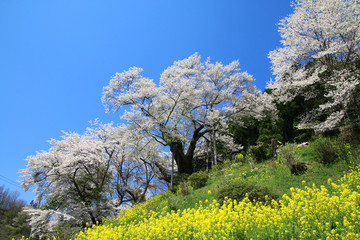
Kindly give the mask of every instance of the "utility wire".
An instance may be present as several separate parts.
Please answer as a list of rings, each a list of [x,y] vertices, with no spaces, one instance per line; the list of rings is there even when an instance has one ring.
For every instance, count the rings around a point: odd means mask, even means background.
[[[21,186],[16,182],[0,174],[0,181],[6,182],[7,183],[11,185],[16,187],[21,188]]]
[[[1,177],[8,180],[9,181],[10,181],[17,184],[17,181],[15,181],[1,174],[0,173],[0,177]]]

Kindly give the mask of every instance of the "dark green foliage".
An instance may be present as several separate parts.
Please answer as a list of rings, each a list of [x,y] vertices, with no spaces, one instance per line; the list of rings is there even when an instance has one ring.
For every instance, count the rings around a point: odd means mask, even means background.
[[[335,146],[332,141],[328,138],[325,138],[321,137],[314,142],[314,149],[315,151],[318,155],[318,161],[323,164],[329,164],[333,163],[337,161],[337,155]]]
[[[251,202],[255,200],[258,201],[265,202],[272,199],[276,199],[278,196],[271,192],[267,187],[259,185],[251,181],[248,181],[241,178],[237,178],[228,182],[221,186],[216,194],[215,198],[221,203],[226,197],[236,200],[240,200],[239,201],[243,199],[247,196]]]
[[[349,103],[349,108],[347,112],[347,113],[349,117],[348,122],[347,124],[352,126],[354,131],[355,129],[359,134],[360,130],[360,85],[358,85],[355,90],[353,95],[352,96],[350,105]],[[358,134],[356,139],[359,143],[360,140],[360,137]]]
[[[180,192],[182,196],[188,195],[189,193],[189,188],[187,182],[182,182],[178,185],[178,189],[180,189]]]
[[[305,131],[299,135],[295,137],[294,138],[294,142],[299,143],[307,142],[311,139],[312,135],[313,135],[311,131]]]
[[[205,186],[209,177],[207,172],[203,171],[198,172],[194,173],[188,177],[188,181],[189,185],[195,189],[197,189]]]
[[[223,161],[223,159],[232,159],[235,155],[234,149],[230,148],[226,145],[226,143],[219,141],[218,140],[216,144],[217,156],[218,156],[217,159],[218,163]],[[203,170],[207,169],[206,168],[202,168],[202,171]],[[201,169],[198,169],[198,171],[201,170]],[[210,167],[214,167],[213,165]],[[206,164],[205,165],[206,167]]]
[[[197,189],[202,187],[205,186],[208,179],[208,175],[205,171],[201,171],[191,174],[192,175],[186,174],[181,174],[179,175],[174,177],[173,184],[171,188],[170,189],[171,192],[175,193],[179,193],[183,196],[189,194],[189,187],[192,187],[193,189]]]
[[[189,176],[189,174],[185,173],[178,175],[174,177],[172,187],[170,189],[171,192],[176,193],[179,185],[182,183],[186,183],[187,180]]]
[[[360,123],[354,123],[345,126],[341,128],[339,136],[339,138],[343,143],[347,143],[352,142],[359,143],[360,141]]]
[[[290,165],[289,166],[290,171],[293,175],[297,175],[304,174],[307,170],[308,169],[306,163],[302,162],[295,162]]]
[[[272,153],[271,145],[261,142],[260,142],[256,145],[250,146],[248,153],[254,158],[256,163],[262,162],[271,157]]]
[[[30,232],[30,228],[28,222],[29,216],[22,211],[23,207],[26,205],[24,201],[18,199],[19,193],[17,192],[11,192],[8,188],[6,190],[4,186],[0,186],[0,223],[1,227],[0,232],[0,239],[4,239],[21,238],[22,235],[28,236]]]
[[[292,142],[297,137],[302,138],[297,140],[301,142],[307,141],[311,131],[305,130],[300,130],[295,127],[300,121],[301,116],[308,111],[311,111],[312,107],[310,102],[305,101],[304,97],[298,94],[291,102],[279,103],[276,104],[278,110],[278,114],[279,118],[277,122],[280,129],[283,142]]]
[[[300,130],[295,127],[300,123],[300,118],[306,113],[311,111],[315,107],[322,103],[314,100],[306,101],[304,97],[300,95],[297,95],[292,102],[275,102],[277,109],[278,119],[275,121],[270,115],[260,120],[249,118],[240,119],[239,121],[242,122],[242,126],[233,122],[229,123],[229,128],[234,137],[234,142],[243,145],[245,151],[248,151],[251,145],[255,145],[256,142],[263,142],[271,145],[271,140],[274,139],[278,142],[291,142],[295,141],[300,142],[308,141],[313,134],[312,130]],[[266,88],[265,92],[271,95],[271,90]]]
[[[281,130],[279,127],[279,124],[278,124],[271,119],[270,117],[267,117],[260,121],[258,125],[259,131],[259,136],[257,140],[257,142],[262,142],[267,144],[271,144],[272,139],[275,139],[276,143],[278,141],[282,141]]]
[[[45,210],[51,209],[56,210],[63,206],[65,202],[63,198],[66,196],[61,196],[61,194],[59,193],[55,193],[48,197],[43,204],[42,204],[40,209]]]
[[[339,139],[343,142],[345,143],[349,142],[353,140],[353,131],[351,126],[349,125],[347,126],[345,126],[340,129]]]
[[[179,175],[178,175],[174,177],[173,181],[173,185],[178,185],[182,182],[186,182],[188,179],[190,175],[186,173],[184,173]]]
[[[249,146],[255,144],[259,136],[259,130],[257,126],[259,122],[255,119],[251,118],[244,118],[240,120],[243,124],[243,127],[238,124],[234,122],[229,122],[229,129],[232,134],[234,139],[234,143],[240,144],[245,147],[244,148],[244,152],[248,150]]]
[[[206,157],[208,157],[209,164],[208,162],[208,164],[211,165],[211,155],[209,152],[208,156],[206,154],[198,156],[195,156],[193,162],[193,166],[194,172],[195,172],[206,169],[208,167]]]

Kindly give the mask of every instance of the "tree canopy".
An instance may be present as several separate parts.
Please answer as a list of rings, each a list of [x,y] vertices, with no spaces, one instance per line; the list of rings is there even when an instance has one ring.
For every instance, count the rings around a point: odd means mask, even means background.
[[[356,0],[298,0],[291,4],[295,12],[279,21],[279,31],[283,40],[281,42],[283,46],[269,53],[269,57],[272,63],[272,69],[276,77],[276,81],[269,84],[268,87],[277,91],[272,91],[280,101],[291,101],[295,96],[300,95],[311,101],[320,101],[313,110],[304,115],[302,121],[297,127],[313,129],[318,132],[330,130],[336,127],[345,119],[351,120],[358,119],[359,107],[352,107],[359,105],[359,101],[360,37],[360,2]]]
[[[112,124],[103,124],[95,121],[93,127],[88,129],[83,135],[76,133],[65,133],[61,140],[53,140],[49,141],[52,146],[49,150],[40,152],[35,156],[30,156],[26,159],[28,163],[27,168],[22,170],[22,184],[25,189],[35,186],[35,207],[30,207],[26,210],[31,216],[30,224],[34,230],[33,234],[41,235],[46,232],[50,232],[53,227],[65,220],[73,226],[84,226],[88,223],[95,224],[104,218],[116,215],[120,209],[133,204],[144,201],[152,190],[159,189],[161,185],[155,183],[155,161],[159,161],[159,152],[155,146],[145,138],[136,136],[124,126],[112,126]]]
[[[246,72],[240,72],[239,61],[234,61],[227,65],[218,62],[214,64],[208,59],[203,64],[197,53],[185,59],[176,62],[162,72],[158,86],[150,79],[141,76],[142,69],[134,67],[121,73],[117,73],[110,81],[109,85],[104,88],[102,99],[108,111],[112,110],[116,111],[125,106],[130,106],[130,111],[126,110],[122,118],[128,122],[130,126],[140,134],[152,138],[158,143],[165,147],[169,147],[176,162],[179,173],[193,173],[193,159],[199,140],[213,132],[227,128],[226,123],[231,117],[246,115],[252,115],[259,117],[266,103],[255,105],[254,103],[259,101],[261,93],[252,85],[253,77]]]

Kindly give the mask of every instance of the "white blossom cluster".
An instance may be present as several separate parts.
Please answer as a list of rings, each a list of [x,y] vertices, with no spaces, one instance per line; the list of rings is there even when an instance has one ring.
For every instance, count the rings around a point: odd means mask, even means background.
[[[40,208],[27,207],[26,211],[31,215],[30,225],[33,229],[32,233],[39,235],[50,232],[56,226],[65,220],[73,226],[82,226],[87,223],[94,224],[106,217],[115,217],[120,209],[138,202],[144,201],[156,187],[152,182],[155,177],[154,162],[159,160],[159,151],[156,145],[142,136],[138,136],[124,125],[114,126],[110,123],[105,125],[96,120],[92,126],[82,135],[75,133],[65,133],[61,140],[52,139],[48,142],[53,146],[47,151],[38,152],[36,156],[30,156],[26,159],[28,163],[26,169],[20,170],[22,186],[26,189],[35,186],[35,202]]]
[[[122,73],[117,73],[111,80],[104,90],[102,99],[108,111],[112,110],[116,111],[126,105],[131,105],[131,110],[126,110],[122,118],[126,120],[140,132],[151,136],[164,146],[177,139],[185,144],[190,143],[195,129],[202,127],[204,131],[217,128],[225,123],[232,116],[253,115],[259,118],[265,109],[274,108],[266,97],[260,97],[261,93],[252,85],[253,77],[246,72],[240,72],[238,61],[234,61],[227,65],[218,62],[214,64],[210,62],[210,58],[203,64],[197,53],[185,59],[176,61],[161,74],[159,86],[154,85],[153,81],[140,75],[142,70],[134,67]]]
[[[280,101],[291,101],[296,95],[303,95],[307,100],[316,97],[318,89],[314,86],[323,86],[326,90],[325,96],[327,101],[303,117],[303,121],[299,124],[298,128],[311,128],[317,132],[321,132],[333,129],[346,117],[346,111],[350,107],[352,98],[359,94],[360,73],[359,67],[355,67],[360,58],[360,2],[356,0],[298,0],[292,3],[294,13],[281,20],[279,29],[282,39],[282,47],[270,52],[269,57],[272,63],[272,69],[277,80],[268,84],[268,88],[273,89],[274,96]],[[319,120],[317,116],[327,115],[326,120]],[[322,76],[327,73],[326,77]]]

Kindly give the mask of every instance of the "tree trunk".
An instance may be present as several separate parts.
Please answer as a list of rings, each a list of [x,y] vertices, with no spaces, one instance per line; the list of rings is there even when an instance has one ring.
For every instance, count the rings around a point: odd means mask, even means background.
[[[172,156],[171,165],[171,181],[170,185],[172,188],[173,184],[174,172],[174,156]]]
[[[178,167],[178,173],[180,174],[185,173],[189,174],[193,173],[193,154],[189,156],[185,155],[183,145],[181,142],[174,142],[170,144],[170,149],[173,155],[175,161]]]
[[[201,132],[201,131],[204,127],[205,126],[201,126],[194,130],[192,139],[185,155],[184,150],[183,144],[181,141],[171,142],[169,145],[175,161],[178,167],[178,173],[180,174],[184,173],[191,174],[194,172],[194,168],[193,164],[195,149],[196,149],[196,145],[198,141],[207,131],[208,130]]]
[[[214,160],[213,164],[216,165],[217,165],[217,154],[216,143],[215,130],[212,130],[212,134],[213,150],[213,155],[214,159],[212,160]]]
[[[76,181],[76,177],[77,171],[81,168],[77,168],[74,172],[73,177],[73,182],[80,199],[84,204],[87,210],[86,210],[89,215],[93,225],[97,224],[97,220],[93,214],[94,213],[90,210],[91,208],[90,204],[91,205],[90,201],[88,201],[78,185]]]

